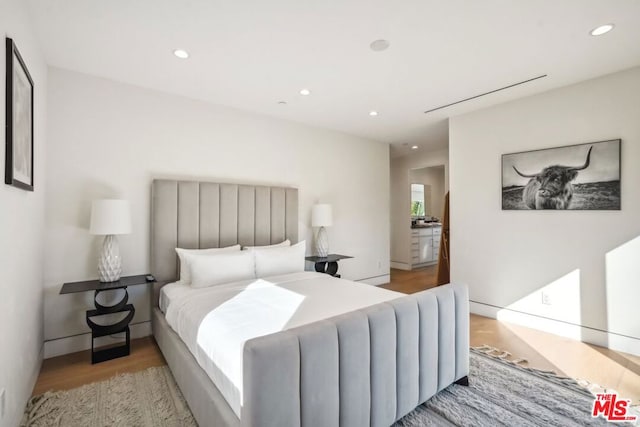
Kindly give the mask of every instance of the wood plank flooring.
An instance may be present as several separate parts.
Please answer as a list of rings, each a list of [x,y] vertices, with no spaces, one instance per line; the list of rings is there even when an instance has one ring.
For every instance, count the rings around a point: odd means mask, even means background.
[[[640,357],[618,352],[572,340],[543,332],[471,314],[470,323],[470,338],[472,347],[487,344],[510,352],[515,357],[525,357],[529,362],[528,366],[557,371],[559,374],[587,380],[618,391],[622,397],[630,399],[637,405],[640,401]],[[132,352],[130,356],[94,365],[90,364],[90,356],[88,351],[58,357],[45,360],[33,394],[36,395],[48,390],[60,390],[73,388],[85,384],[106,379],[119,373],[140,371],[149,367],[163,365],[165,362],[152,336],[132,341]],[[382,287],[405,293],[412,293],[435,286],[436,276],[436,266],[411,271],[391,270],[391,283]]]
[[[50,390],[66,390],[90,383],[104,380],[121,373],[135,372],[155,366],[162,366],[166,363],[153,337],[145,337],[131,341],[131,353],[128,357],[124,357],[92,365],[90,360],[91,356],[89,350],[51,358],[44,360],[38,379],[32,394],[38,395]]]
[[[437,280],[437,265],[424,267],[408,271],[396,269],[391,269],[391,283],[379,286],[380,287],[408,294],[418,292],[436,286]]]

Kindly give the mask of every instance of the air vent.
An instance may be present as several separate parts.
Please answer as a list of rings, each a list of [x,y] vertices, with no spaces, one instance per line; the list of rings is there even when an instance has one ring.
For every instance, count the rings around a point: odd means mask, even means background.
[[[547,75],[545,74],[526,80],[509,85],[477,95],[467,98],[451,103],[434,108],[428,110],[424,112],[425,114],[442,109],[458,104],[472,100],[484,96],[491,94],[514,87],[520,85],[528,83],[542,78],[547,77]]]

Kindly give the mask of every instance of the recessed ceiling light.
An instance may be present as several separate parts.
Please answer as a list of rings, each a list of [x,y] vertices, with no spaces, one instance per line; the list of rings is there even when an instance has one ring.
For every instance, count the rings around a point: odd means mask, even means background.
[[[413,150],[419,149],[418,148],[418,146],[416,145],[414,145],[410,148]]]
[[[598,27],[592,30],[590,33],[593,36],[599,36],[605,34],[609,32],[614,28],[614,24],[607,24]]]
[[[381,39],[373,41],[370,45],[370,49],[376,52],[384,51],[385,50],[389,48],[390,44],[391,43],[387,40]]]
[[[377,116],[378,114],[378,112],[376,111],[370,111],[369,114],[371,116]]]
[[[173,54],[177,57],[181,59],[186,59],[190,56],[188,52],[182,49],[175,49],[173,52]]]
[[[306,89],[301,89],[299,93],[304,96],[310,95],[310,90],[305,88]]]

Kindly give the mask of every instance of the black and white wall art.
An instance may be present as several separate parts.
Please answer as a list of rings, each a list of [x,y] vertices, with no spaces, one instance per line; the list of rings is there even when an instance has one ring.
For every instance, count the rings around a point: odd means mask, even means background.
[[[612,140],[502,155],[502,210],[512,210],[555,209],[560,210],[621,210],[621,204],[621,139]]]
[[[12,39],[6,37],[6,147],[5,170],[5,183],[30,191],[34,190],[34,160],[33,109],[34,87],[33,81],[23,60],[15,44]]]

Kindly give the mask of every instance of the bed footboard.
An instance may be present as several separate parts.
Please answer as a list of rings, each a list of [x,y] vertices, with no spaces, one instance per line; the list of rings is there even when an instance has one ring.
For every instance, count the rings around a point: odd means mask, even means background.
[[[421,292],[297,328],[253,339],[244,344],[243,406],[241,412],[241,425],[282,427],[295,426],[389,426],[442,389],[469,374],[469,312],[467,286],[450,284]]]

